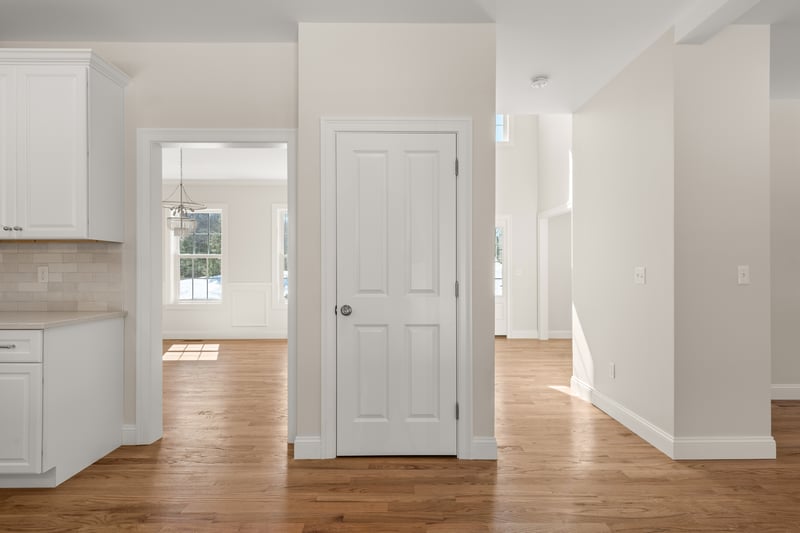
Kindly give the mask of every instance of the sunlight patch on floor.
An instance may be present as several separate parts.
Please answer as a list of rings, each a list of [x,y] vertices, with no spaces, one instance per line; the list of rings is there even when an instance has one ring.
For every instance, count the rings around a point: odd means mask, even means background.
[[[553,385],[549,385],[548,388],[571,396],[575,396],[569,386]]]
[[[162,361],[209,361],[218,359],[219,349],[219,344],[191,343],[176,344],[171,345],[162,357]]]

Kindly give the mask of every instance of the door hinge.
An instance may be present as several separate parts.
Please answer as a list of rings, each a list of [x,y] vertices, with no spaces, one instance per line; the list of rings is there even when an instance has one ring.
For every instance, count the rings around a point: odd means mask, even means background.
[[[459,406],[458,401],[455,406],[455,416],[456,420],[459,420]]]
[[[459,175],[459,161],[456,157],[455,162],[455,176],[458,177]]]
[[[455,297],[458,298],[459,296],[459,292],[460,286],[459,288],[459,283],[457,280],[455,283]]]

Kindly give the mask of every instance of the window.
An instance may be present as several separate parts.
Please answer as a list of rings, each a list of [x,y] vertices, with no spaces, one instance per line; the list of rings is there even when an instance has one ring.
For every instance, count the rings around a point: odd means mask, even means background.
[[[197,302],[220,301],[222,297],[222,210],[207,209],[189,215],[197,220],[197,227],[194,233],[183,237],[173,237],[173,248],[176,252],[177,280],[175,287],[176,300],[180,302]]]
[[[273,205],[273,219],[274,223],[273,240],[273,255],[274,259],[273,263],[274,267],[273,281],[274,287],[273,291],[275,307],[281,308],[288,306],[289,284],[288,274],[289,268],[289,226],[288,209],[286,205]]]
[[[501,143],[505,143],[509,142],[510,138],[509,131],[509,115],[497,114],[496,117],[496,142]]]
[[[503,248],[504,240],[504,228],[501,226],[496,226],[495,231],[495,266],[494,270],[495,278],[495,297],[503,296],[504,291],[503,284],[503,272],[504,252]]]

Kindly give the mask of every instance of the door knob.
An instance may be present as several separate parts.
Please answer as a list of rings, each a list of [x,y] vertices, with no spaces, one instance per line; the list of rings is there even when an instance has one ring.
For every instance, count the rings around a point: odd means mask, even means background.
[[[351,315],[352,311],[352,307],[346,304],[341,307],[341,313],[343,316],[347,316]]]

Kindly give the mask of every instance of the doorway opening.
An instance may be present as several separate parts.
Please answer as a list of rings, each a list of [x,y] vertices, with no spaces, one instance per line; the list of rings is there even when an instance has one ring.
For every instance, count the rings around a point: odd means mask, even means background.
[[[162,436],[162,326],[168,336],[185,339],[210,337],[207,328],[200,334],[186,328],[194,319],[188,315],[202,313],[208,321],[215,312],[225,317],[229,334],[217,335],[225,338],[254,338],[263,334],[279,311],[285,314],[284,326],[273,329],[273,336],[288,336],[288,438],[291,443],[295,437],[296,373],[295,343],[296,329],[295,291],[291,290],[291,282],[295,277],[295,265],[291,251],[295,249],[295,197],[296,131],[292,130],[140,129],[137,133],[137,216],[136,344],[135,427],[126,427],[125,444],[150,444]],[[188,238],[169,235],[164,227],[165,212],[160,201],[175,186],[165,182],[178,181],[173,161],[181,149],[188,157],[183,170],[185,183],[195,199],[207,203],[207,210],[198,211],[198,227],[205,230]],[[257,200],[275,183],[277,176],[266,174],[261,168],[258,179],[246,171],[260,152],[281,160],[284,195],[265,205]],[[283,230],[286,238],[282,243],[283,261],[270,251],[278,234],[272,214],[274,205],[285,210]],[[239,198],[224,198],[225,193],[236,195],[236,187],[264,188],[259,195],[238,194]],[[237,209],[251,218],[236,216],[230,211],[232,203],[243,201],[242,196],[249,196],[250,205]],[[243,261],[236,255],[256,251],[263,262]]]

